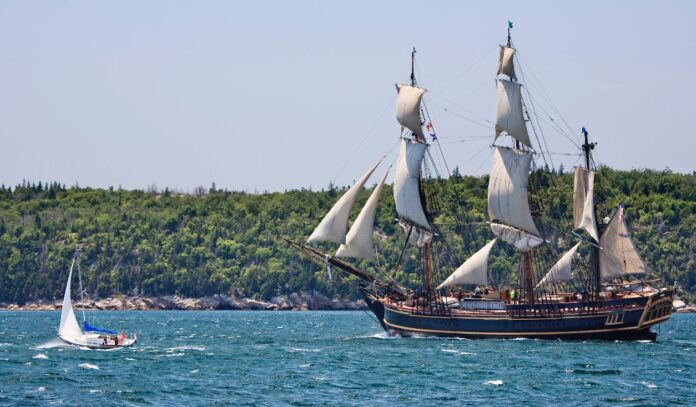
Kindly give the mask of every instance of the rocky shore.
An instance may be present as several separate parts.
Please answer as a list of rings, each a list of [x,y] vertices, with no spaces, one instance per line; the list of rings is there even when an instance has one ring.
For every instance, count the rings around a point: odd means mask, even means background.
[[[187,298],[176,295],[157,297],[133,297],[123,296],[85,301],[85,309],[108,310],[366,310],[367,306],[364,300],[355,301],[331,299],[317,293],[292,293],[294,294],[274,297],[268,302],[252,299],[235,297],[222,294],[198,298]],[[29,302],[24,305],[0,303],[0,310],[59,310],[62,306],[62,300],[38,300]],[[83,307],[79,301],[74,301],[75,307]]]

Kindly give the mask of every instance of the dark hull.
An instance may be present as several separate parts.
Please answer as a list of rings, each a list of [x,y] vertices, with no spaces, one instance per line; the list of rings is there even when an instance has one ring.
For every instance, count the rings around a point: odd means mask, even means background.
[[[649,297],[635,298],[631,300],[607,301],[599,304],[599,308],[589,312],[580,313],[562,310],[555,315],[539,316],[520,316],[520,306],[508,306],[505,311],[493,312],[464,312],[434,313],[410,308],[384,300],[376,301],[376,294],[367,292],[365,296],[369,306],[387,332],[404,336],[430,336],[476,338],[528,338],[582,340],[587,339],[616,340],[656,340],[656,334],[650,330],[651,326],[669,319],[671,315],[672,292],[662,292]],[[573,309],[566,305],[567,310]]]

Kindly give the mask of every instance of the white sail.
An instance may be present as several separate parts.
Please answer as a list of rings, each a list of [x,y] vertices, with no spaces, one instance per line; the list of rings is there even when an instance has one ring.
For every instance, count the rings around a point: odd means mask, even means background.
[[[489,220],[494,223],[510,226],[535,237],[540,240],[538,232],[531,215],[528,200],[528,176],[532,155],[522,151],[501,147],[495,147],[488,189],[488,208]],[[509,228],[494,228],[493,230],[499,237],[504,232],[509,232]]]
[[[395,166],[394,187],[394,196],[397,213],[402,217],[428,230],[431,229],[426,217],[421,201],[420,190],[420,173],[422,161],[427,148],[427,144],[402,139],[401,144],[400,153]]]
[[[509,81],[500,79],[496,81],[497,85],[497,101],[496,124],[496,139],[504,132],[531,148],[531,144],[526,127],[522,109],[521,88],[519,84]]]
[[[617,213],[613,216],[599,240],[601,246],[599,259],[600,273],[602,280],[610,279],[625,274],[637,274],[647,272],[647,268],[640,257],[631,239],[624,221]]]
[[[76,338],[82,336],[82,332],[76,318],[72,305],[70,289],[71,285],[71,279],[73,267],[71,266],[66,286],[61,314],[61,318],[58,333],[59,337],[70,338]],[[74,266],[74,259],[73,264]]]
[[[593,192],[594,172],[588,170],[581,167],[576,167],[574,175],[573,207],[574,219],[574,227],[585,229],[595,241],[599,241],[595,218],[593,198]]]
[[[373,235],[374,223],[378,203],[388,172],[387,172],[375,188],[350,229],[346,237],[346,243],[341,245],[336,253],[336,257],[348,257],[369,259],[373,258],[373,243],[372,239]]]
[[[521,252],[526,252],[533,248],[545,242],[542,238],[510,226],[505,225],[492,222],[490,225],[493,232],[498,238],[514,246]]]
[[[352,207],[358,194],[374,171],[381,162],[381,160],[376,164],[366,173],[342,196],[325,216],[317,227],[309,237],[308,242],[329,241],[341,244],[345,243],[348,220],[350,213]]]
[[[571,272],[572,259],[575,255],[580,244],[579,242],[562,256],[537,285],[536,288],[548,283],[551,284],[570,281],[572,279]]]
[[[487,272],[488,268],[488,260],[491,248],[497,239],[493,239],[487,244],[468,259],[461,265],[441,284],[437,288],[439,289],[456,285],[469,284],[484,285],[488,284]]]
[[[407,85],[397,84],[396,86],[398,94],[396,105],[397,109],[396,114],[397,121],[401,124],[402,128],[406,127],[422,139],[423,139],[423,132],[421,124],[420,107],[421,100],[425,90]]]
[[[508,76],[512,80],[516,80],[513,58],[516,49],[501,45],[500,48],[500,54],[497,75],[503,74]]]

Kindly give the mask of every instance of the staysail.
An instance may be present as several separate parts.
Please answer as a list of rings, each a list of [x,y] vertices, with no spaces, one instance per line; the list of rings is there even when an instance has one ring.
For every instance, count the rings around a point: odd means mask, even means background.
[[[570,281],[572,279],[571,272],[572,259],[575,255],[580,245],[580,241],[572,248],[565,253],[535,287],[538,288],[546,283],[551,284]]]
[[[497,92],[496,132],[495,140],[499,137],[501,133],[505,132],[512,137],[531,148],[531,144],[524,120],[521,95],[521,85],[517,83],[501,79],[496,80]]]
[[[374,223],[378,203],[388,172],[387,172],[375,188],[350,229],[346,237],[346,243],[341,245],[336,253],[336,257],[348,257],[369,259],[373,258],[373,244],[372,239],[373,235]]]
[[[66,286],[62,308],[61,315],[60,326],[59,324],[58,335],[61,337],[73,338],[81,336],[82,332],[77,321],[72,305],[70,289],[71,287],[71,280],[73,268],[76,259],[73,259]]]
[[[441,284],[437,288],[439,289],[456,285],[469,284],[484,285],[488,284],[487,272],[488,268],[488,260],[491,249],[497,239],[493,239],[487,244],[468,259],[461,265]]]
[[[502,147],[495,147],[488,189],[488,212],[492,230],[498,237],[515,246],[522,251],[526,251],[533,247],[537,246],[543,242],[532,218],[528,200],[528,175],[532,157],[530,153],[518,150]]]
[[[317,227],[309,237],[308,242],[329,241],[336,243],[342,244],[346,242],[346,233],[349,215],[352,207],[358,194],[374,171],[381,162],[381,160],[376,164],[366,173],[342,196],[325,216]]]
[[[397,121],[401,124],[402,128],[407,128],[415,134],[422,140],[424,135],[421,124],[420,107],[421,100],[425,90],[412,86],[400,84],[396,85],[398,95],[396,104],[397,108],[396,115]]]
[[[611,218],[599,241],[601,247],[599,259],[600,273],[602,280],[611,279],[626,274],[638,274],[647,272],[647,268],[638,253],[629,235],[626,224],[623,218],[622,209]]]
[[[574,223],[574,227],[585,229],[595,241],[599,241],[594,210],[593,191],[594,177],[595,173],[582,167],[576,167],[574,175],[573,205]]]
[[[400,153],[395,166],[394,185],[394,196],[397,213],[403,218],[418,225],[423,228],[430,230],[431,229],[421,202],[420,187],[420,174],[421,166],[427,147],[424,143],[402,139],[401,144]]]

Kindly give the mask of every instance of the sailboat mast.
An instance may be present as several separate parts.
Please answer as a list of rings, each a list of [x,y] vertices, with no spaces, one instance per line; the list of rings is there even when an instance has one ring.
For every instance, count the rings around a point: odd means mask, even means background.
[[[79,282],[79,287],[81,304],[83,320],[83,324],[86,320],[85,311],[84,301],[83,290],[81,275],[81,270],[79,264],[79,253],[81,249],[81,246],[78,246],[75,253],[74,262],[77,261],[78,276]]]
[[[416,86],[415,71],[415,58],[416,50],[414,46],[412,51],[411,58],[411,75],[410,73],[411,86],[414,87]]]

